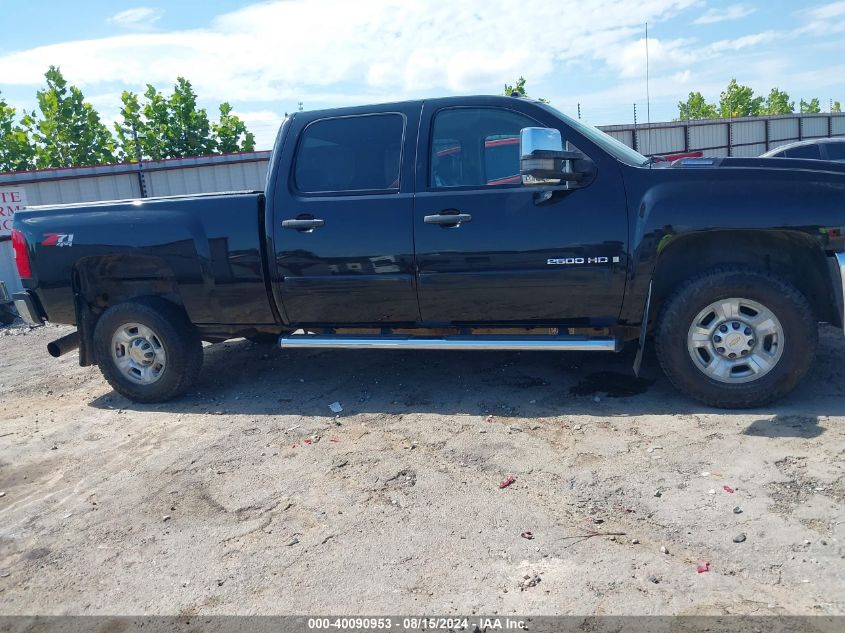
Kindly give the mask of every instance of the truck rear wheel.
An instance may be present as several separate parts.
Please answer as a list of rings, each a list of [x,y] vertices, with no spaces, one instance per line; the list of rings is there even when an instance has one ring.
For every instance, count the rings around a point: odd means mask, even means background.
[[[668,378],[677,388],[693,398],[711,406],[725,408],[745,408],[765,405],[789,393],[802,379],[810,367],[818,342],[817,325],[807,300],[794,286],[771,274],[739,267],[730,267],[712,270],[688,281],[669,298],[662,309],[655,332],[655,345],[659,361]]]
[[[162,298],[150,297],[111,306],[98,320],[93,337],[95,355],[102,373],[114,390],[133,401],[150,403],[167,401],[183,393],[198,376],[203,360],[202,344],[196,331],[180,308]]]

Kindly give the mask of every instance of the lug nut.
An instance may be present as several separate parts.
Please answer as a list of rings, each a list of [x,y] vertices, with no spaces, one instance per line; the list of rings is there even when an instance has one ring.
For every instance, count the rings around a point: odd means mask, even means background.
[[[750,336],[752,334],[752,330],[748,327],[746,327],[744,331],[744,333],[746,336]]]
[[[723,354],[725,352],[725,348],[723,347],[719,347],[718,349],[717,347],[717,352],[720,352],[718,353]]]
[[[724,333],[728,331],[728,327],[724,324],[719,327],[719,331],[723,333]]]
[[[755,344],[755,340],[753,339],[749,339],[747,343],[749,347],[753,347]]]
[[[740,327],[740,323],[736,322],[733,322],[731,325],[734,330],[738,330]]]
[[[742,350],[741,352],[741,356],[742,354],[743,356],[748,354],[748,350]]]
[[[729,354],[729,358],[734,359],[732,358],[736,358],[736,354],[732,352],[732,353]]]
[[[717,335],[714,336],[714,340],[716,343],[720,343],[722,341],[722,337]]]

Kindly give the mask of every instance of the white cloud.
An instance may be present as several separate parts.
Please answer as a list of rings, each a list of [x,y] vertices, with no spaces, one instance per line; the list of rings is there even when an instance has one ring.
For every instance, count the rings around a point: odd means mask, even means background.
[[[845,0],[821,5],[806,10],[798,12],[808,22],[798,30],[801,34],[824,35],[845,32]]]
[[[773,31],[766,31],[761,33],[751,34],[728,40],[722,40],[712,43],[705,48],[706,54],[710,56],[721,53],[731,51],[736,51],[757,46],[777,40],[790,37],[790,34]]]
[[[578,4],[542,0],[435,3],[394,0],[325,1],[289,0],[252,5],[217,17],[204,29],[122,35],[43,46],[0,56],[0,74],[9,85],[40,85],[45,68],[58,62],[69,80],[83,86],[117,84],[138,90],[146,82],[167,86],[179,75],[187,76],[204,98],[233,101],[314,100],[318,93],[342,98],[351,84],[361,96],[372,98],[420,96],[436,90],[460,93],[491,89],[524,74],[532,83],[550,75],[557,64],[603,62],[624,48],[645,21],[656,24],[698,4],[700,0],[645,0],[632,11],[627,0],[584,0]]]
[[[806,11],[806,14],[812,18],[821,20],[841,17],[845,17],[845,1],[839,1],[815,7]]]
[[[627,45],[617,50],[608,51],[606,61],[610,67],[617,69],[621,77],[628,78],[644,76],[646,71],[647,51],[649,69],[652,74],[683,66],[700,58],[700,53],[690,40],[680,39],[665,41],[654,38],[648,38],[648,51],[646,47],[646,41],[644,38]]]
[[[703,25],[735,20],[748,16],[756,12],[755,8],[742,5],[733,5],[724,9],[716,8],[710,9],[695,20],[692,24]]]
[[[122,11],[108,18],[108,22],[127,29],[136,30],[146,30],[151,29],[160,18],[162,12],[158,9],[146,7],[139,7]]]

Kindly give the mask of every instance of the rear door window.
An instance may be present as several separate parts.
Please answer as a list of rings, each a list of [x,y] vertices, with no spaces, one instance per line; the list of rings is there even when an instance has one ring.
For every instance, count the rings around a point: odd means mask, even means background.
[[[404,116],[396,113],[343,117],[318,120],[308,125],[302,133],[294,164],[294,188],[301,193],[389,192],[398,191],[404,123]]]

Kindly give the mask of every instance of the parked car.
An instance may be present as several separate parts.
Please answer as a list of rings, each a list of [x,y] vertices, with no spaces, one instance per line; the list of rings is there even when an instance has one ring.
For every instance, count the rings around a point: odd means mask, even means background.
[[[773,149],[761,155],[763,157],[827,160],[841,162],[845,162],[845,137],[835,137],[831,138],[818,138],[790,143]]]
[[[159,402],[183,393],[201,370],[203,340],[214,342],[236,337],[275,337],[282,348],[343,348],[483,350],[618,351],[627,343],[637,344],[636,372],[647,336],[653,336],[660,363],[674,386],[705,404],[722,407],[751,407],[769,403],[792,390],[809,369],[817,346],[817,321],[843,326],[843,285],[845,278],[845,165],[809,160],[744,158],[684,158],[662,168],[613,138],[542,103],[522,98],[482,96],[448,98],[296,113],[282,123],[272,157],[266,192],[197,195],[32,208],[14,215],[13,244],[25,291],[15,295],[17,309],[30,320],[75,324],[79,330],[48,345],[54,357],[78,347],[81,365],[97,364],[115,390],[136,401]]]

